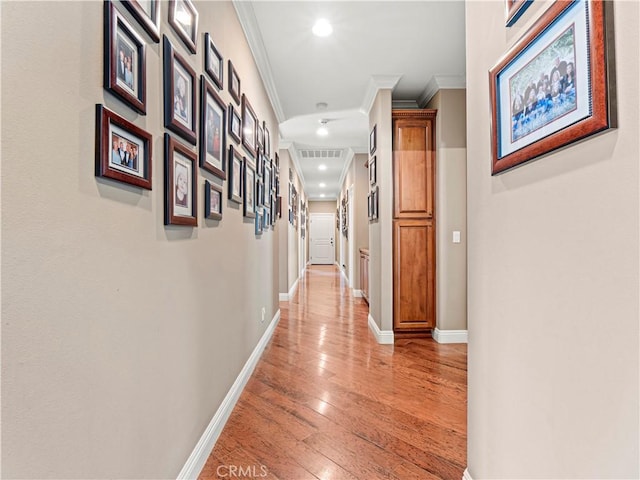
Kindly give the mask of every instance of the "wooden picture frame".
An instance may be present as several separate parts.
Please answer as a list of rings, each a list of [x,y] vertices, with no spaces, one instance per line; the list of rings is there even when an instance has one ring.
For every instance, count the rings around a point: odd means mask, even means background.
[[[529,7],[533,0],[505,0],[506,14],[506,26],[511,27],[522,15],[528,7]]]
[[[231,60],[228,60],[228,84],[229,82],[228,91],[231,96],[235,101],[237,105],[240,105],[241,99],[241,84],[239,76],[235,69]]]
[[[234,108],[233,104],[229,104],[228,109],[228,131],[230,136],[236,143],[241,144],[242,140],[242,120],[240,114],[236,108]]]
[[[141,37],[129,24],[111,1],[105,1],[104,6],[104,87],[136,111],[142,115],[146,115],[146,45]]]
[[[379,220],[378,219],[379,196],[379,187],[377,186],[372,189],[371,194],[371,217],[373,221]]]
[[[256,175],[255,166],[245,157],[243,168],[243,216],[249,218],[255,218],[256,214],[256,208],[257,204],[256,199]]]
[[[257,141],[257,132],[258,122],[257,117],[247,97],[243,93],[242,98],[242,144],[247,151],[253,158],[257,157],[258,150]]]
[[[264,147],[264,131],[263,127],[258,120],[256,130],[256,144],[259,149],[265,154],[266,153]]]
[[[204,196],[205,200],[205,218],[216,220],[222,220],[222,207],[223,209],[222,200],[223,197],[222,192],[222,188],[216,184],[212,183],[205,179],[205,186],[204,184],[205,194]]]
[[[130,11],[132,15],[144,29],[153,41],[154,43],[158,43],[160,38],[160,0],[148,0],[140,3],[138,0],[122,0],[123,5]]]
[[[377,157],[373,156],[369,161],[368,169],[369,173],[369,181],[370,185],[375,185],[377,182]]]
[[[616,111],[614,90],[613,57],[610,52],[612,25],[607,25],[607,2],[588,0],[579,0],[572,2],[556,2],[549,7],[532,27],[489,72],[491,106],[492,176],[500,173],[592,135],[616,126]]]
[[[239,151],[232,145],[229,146],[228,161],[228,199],[236,203],[241,203],[242,201],[243,168],[244,160]]]
[[[190,52],[194,55],[196,52],[198,19],[198,13],[191,0],[169,0],[169,13],[168,17],[169,23]]]
[[[168,38],[164,35],[164,119],[165,127],[173,131],[192,144],[196,145],[196,75],[193,69],[180,54],[176,51]]]
[[[96,104],[95,160],[95,176],[108,178],[150,190],[152,189],[152,135],[100,104]]]
[[[165,225],[197,226],[197,155],[190,148],[179,142],[166,132],[165,135]]]
[[[271,148],[270,133],[266,125],[266,122],[263,122],[264,140],[264,151],[268,158],[271,154]]]
[[[225,165],[226,153],[226,113],[227,109],[226,105],[220,98],[213,87],[207,80],[204,75],[201,75],[200,110],[200,143],[199,147],[200,159],[200,167],[206,170],[224,180],[227,178]]]
[[[224,81],[224,62],[222,56],[216,47],[210,34],[205,32],[205,70],[218,89],[223,89]]]
[[[370,156],[374,154],[377,148],[377,123],[373,128],[370,133],[369,142],[369,150]]]

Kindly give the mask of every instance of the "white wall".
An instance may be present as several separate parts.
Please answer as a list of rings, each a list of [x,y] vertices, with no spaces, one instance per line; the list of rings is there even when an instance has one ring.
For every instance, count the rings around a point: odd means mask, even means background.
[[[499,176],[491,177],[488,71],[549,4],[537,1],[512,29],[504,28],[504,1],[466,2],[468,195],[469,243],[468,469],[473,479],[522,478],[639,478],[639,418],[639,194],[640,77],[638,68],[640,3],[615,1],[615,37],[619,128],[591,138]]]
[[[243,219],[241,209],[225,200],[221,222],[203,220],[203,196],[199,198],[198,228],[163,226],[163,195],[162,44],[148,42],[147,63],[148,114],[140,117],[103,89],[103,2],[2,2],[2,62],[2,478],[171,478],[177,475],[278,308],[276,283],[278,256],[276,232],[255,238],[253,221]],[[95,104],[104,104],[153,134],[153,191],[147,191],[94,177]],[[203,71],[203,32],[210,32],[225,60],[232,59],[258,117],[269,125],[275,149],[279,145],[277,124],[231,2],[194,2],[200,16],[198,55],[189,55],[166,22],[169,4],[162,2],[162,29],[197,72]],[[205,178],[215,181],[208,173],[198,171],[198,195],[202,193]],[[267,321],[260,323],[261,307],[267,308]],[[231,101],[226,89],[220,93],[225,102]]]

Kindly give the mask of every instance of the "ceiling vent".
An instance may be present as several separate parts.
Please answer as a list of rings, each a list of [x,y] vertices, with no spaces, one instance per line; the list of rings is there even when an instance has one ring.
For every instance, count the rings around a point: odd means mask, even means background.
[[[303,150],[299,150],[300,157],[304,159],[338,159],[342,157],[343,150],[339,149],[307,149]]]

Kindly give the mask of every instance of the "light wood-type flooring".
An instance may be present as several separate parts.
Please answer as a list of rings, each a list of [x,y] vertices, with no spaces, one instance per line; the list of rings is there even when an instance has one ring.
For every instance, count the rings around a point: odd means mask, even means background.
[[[200,476],[202,480],[214,478],[230,479],[251,478],[290,480],[317,479],[328,480],[367,479],[461,479],[466,461],[466,345],[441,345],[430,339],[402,339],[391,345],[378,345],[367,325],[368,307],[362,299],[353,297],[335,266],[309,266],[292,301],[280,303],[281,319],[272,338],[222,432]]]

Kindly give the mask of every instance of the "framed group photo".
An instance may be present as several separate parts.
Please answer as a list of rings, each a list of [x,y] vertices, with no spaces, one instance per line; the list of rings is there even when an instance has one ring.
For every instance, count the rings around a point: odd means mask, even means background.
[[[607,57],[607,41],[612,32],[605,19],[608,2],[589,0],[578,0],[574,2],[554,2],[530,29],[489,72],[492,127],[492,176],[616,125],[615,104],[609,101],[613,90],[612,59]]]
[[[226,179],[225,157],[226,151],[225,141],[226,123],[226,106],[222,101],[214,89],[206,79],[203,74],[201,77],[201,106],[200,110],[201,114],[200,137],[200,167],[222,179]]]
[[[205,70],[219,90],[223,88],[223,60],[222,56],[217,49],[210,34],[206,32],[205,37]]]
[[[229,148],[228,165],[229,169],[228,182],[228,196],[229,200],[238,203],[242,202],[243,165],[243,159],[239,151],[231,144]]]
[[[106,89],[114,94],[139,113],[145,116],[146,112],[146,47],[144,41],[135,31],[118,11],[112,1],[106,1],[104,5],[105,26],[104,31],[104,85]]]
[[[176,51],[168,38],[164,35],[164,113],[165,127],[173,131],[192,144],[196,145],[196,75],[193,69],[180,54]]]
[[[165,225],[174,225],[197,226],[197,191],[196,187],[197,175],[196,154],[188,147],[177,141],[169,134],[165,132]]]
[[[148,133],[99,103],[96,107],[96,142],[95,175],[99,177],[104,177],[150,190],[152,189],[152,136]]]
[[[160,0],[123,0],[123,4],[131,13],[149,35],[154,42],[158,44],[160,37]]]
[[[222,188],[215,184],[205,180],[205,218],[216,220],[222,220]]]
[[[183,42],[189,51],[194,54],[196,53],[197,32],[198,20],[198,13],[191,0],[169,0],[169,23]]]

